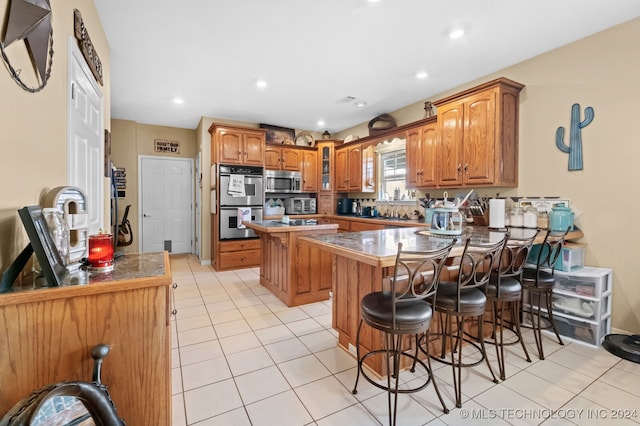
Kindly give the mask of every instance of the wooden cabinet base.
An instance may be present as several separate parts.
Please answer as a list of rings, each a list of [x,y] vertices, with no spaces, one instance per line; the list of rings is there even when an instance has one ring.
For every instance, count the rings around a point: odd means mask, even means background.
[[[165,271],[163,275],[109,282],[91,282],[85,285],[65,286],[0,294],[0,383],[0,417],[19,401],[44,386],[65,381],[91,381],[94,364],[90,351],[98,344],[103,343],[111,348],[102,365],[101,377],[115,404],[119,416],[130,425],[171,425],[170,273],[168,255],[164,253]],[[153,254],[145,254],[139,264],[144,265]]]
[[[332,254],[312,246],[297,237],[330,233],[335,233],[334,229],[330,230],[321,230],[294,232],[260,233],[261,247],[260,282],[288,306],[294,306],[321,301],[329,299],[329,295],[332,285]]]
[[[260,240],[256,239],[245,239],[247,240],[227,241],[222,241],[214,243],[214,247],[216,250],[214,258],[214,269],[217,271],[222,271],[235,269],[255,267],[259,266],[260,256]]]

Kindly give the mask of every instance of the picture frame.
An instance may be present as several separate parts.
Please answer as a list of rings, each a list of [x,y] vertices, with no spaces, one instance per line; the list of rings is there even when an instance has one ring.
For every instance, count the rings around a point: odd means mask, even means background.
[[[266,142],[273,144],[286,144],[293,145],[295,140],[295,130],[290,128],[281,127],[264,124],[260,124],[260,128],[267,130],[266,137]]]
[[[18,210],[19,215],[29,238],[31,246],[42,269],[43,274],[49,286],[60,286],[66,273],[66,268],[54,242],[43,214],[41,206],[26,206]]]

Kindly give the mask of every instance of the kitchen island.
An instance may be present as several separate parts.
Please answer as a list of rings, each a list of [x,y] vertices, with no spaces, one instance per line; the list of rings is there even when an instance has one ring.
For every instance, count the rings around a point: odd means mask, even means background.
[[[107,387],[120,416],[130,425],[171,425],[170,287],[172,283],[168,252],[155,253],[127,254],[115,260],[113,271],[101,273],[79,270],[67,275],[59,287],[47,287],[38,279],[22,279],[22,283],[16,282],[11,290],[0,294],[0,372],[0,419],[16,403],[41,387],[64,381],[91,381],[94,362],[90,355],[96,345],[103,343],[111,348],[102,365],[102,381]]]
[[[332,254],[319,247],[308,244],[301,245],[298,237],[337,234],[338,224],[317,224],[313,221],[302,219],[293,219],[284,224],[281,220],[268,220],[245,223],[246,227],[252,229],[260,238],[260,283],[268,289],[288,306],[295,306],[329,299],[329,293],[332,288]]]
[[[360,300],[368,293],[381,290],[383,278],[392,275],[398,243],[402,242],[405,250],[433,250],[444,247],[450,243],[450,239],[433,235],[422,227],[402,228],[324,235],[307,238],[301,238],[299,244],[317,248],[333,255],[332,281],[333,287],[332,311],[333,315],[332,323],[338,334],[338,344],[355,355],[356,334],[360,318]],[[486,227],[467,226],[450,253],[450,259],[461,255],[464,247],[464,239],[471,237],[475,240],[491,242],[502,239],[505,233],[491,231]],[[366,326],[362,329],[360,342],[363,352],[382,347],[382,334]],[[385,375],[382,357],[369,357],[366,362],[377,374]],[[516,238],[523,238],[535,231],[521,228],[511,228],[511,235]],[[455,266],[449,270],[446,266],[443,270],[443,278],[447,279],[447,273],[455,274]],[[574,239],[582,237],[581,231],[574,231],[568,237]],[[541,242],[545,232],[540,232],[536,242]],[[438,321],[432,321],[433,328]]]

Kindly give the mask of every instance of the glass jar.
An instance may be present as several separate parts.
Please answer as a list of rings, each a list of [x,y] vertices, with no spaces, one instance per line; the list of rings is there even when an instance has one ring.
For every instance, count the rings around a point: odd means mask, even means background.
[[[523,224],[525,228],[538,228],[538,213],[537,209],[533,206],[528,206],[524,211]]]
[[[543,229],[548,229],[549,225],[549,217],[548,213],[543,211],[538,214],[538,228]]]
[[[70,231],[68,225],[64,219],[61,211],[55,208],[43,208],[42,213],[44,217],[55,245],[65,266],[69,265],[70,245]]]
[[[510,226],[513,227],[523,227],[524,225],[524,216],[522,207],[517,206],[513,206],[511,209],[510,214]]]

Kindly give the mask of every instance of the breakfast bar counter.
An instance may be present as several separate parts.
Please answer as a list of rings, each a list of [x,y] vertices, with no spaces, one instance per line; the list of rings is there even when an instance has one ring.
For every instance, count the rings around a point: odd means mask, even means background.
[[[329,299],[329,293],[331,289],[332,278],[331,274],[332,254],[320,248],[307,244],[301,246],[299,237],[318,236],[336,234],[338,224],[319,224],[301,218],[284,223],[279,220],[258,221],[244,224],[248,228],[253,229],[260,238],[261,255],[260,264],[260,283],[268,289],[288,306],[295,306]]]
[[[302,247],[316,248],[333,255],[332,275],[333,297],[333,328],[338,331],[338,344],[355,355],[356,334],[360,318],[360,301],[366,294],[381,290],[383,279],[392,274],[398,243],[402,242],[405,250],[432,250],[444,247],[450,243],[451,239],[433,235],[422,227],[415,227],[356,232],[331,235],[322,235],[300,239],[297,244]],[[494,232],[485,227],[470,226],[464,228],[450,254],[451,258],[462,255],[465,239],[471,237],[475,240],[491,242],[504,238],[504,232]],[[381,333],[375,332],[369,327],[364,327],[361,336],[360,345],[365,352],[382,346]],[[367,364],[379,374],[385,375],[381,357],[369,357]],[[514,238],[525,238],[532,235],[535,230],[512,227],[509,231]],[[574,231],[567,237],[574,239],[582,237],[581,231]],[[544,231],[537,236],[536,242],[542,242]],[[448,273],[444,268],[443,273]]]

